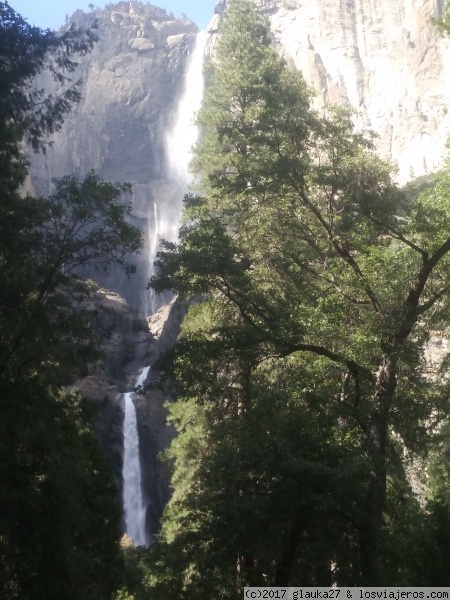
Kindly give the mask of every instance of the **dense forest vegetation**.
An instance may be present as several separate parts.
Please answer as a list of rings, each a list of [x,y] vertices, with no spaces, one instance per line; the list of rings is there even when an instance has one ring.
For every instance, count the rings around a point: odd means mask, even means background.
[[[164,368],[178,382],[177,399],[170,411],[179,434],[166,456],[174,462],[173,495],[165,513],[160,547],[156,549],[150,585],[158,597],[238,598],[243,585],[448,585],[449,535],[450,531],[448,443],[449,389],[445,366],[440,370],[424,358],[430,333],[446,329],[449,315],[450,265],[450,167],[432,179],[398,188],[394,166],[375,155],[371,133],[355,131],[350,108],[329,106],[318,112],[311,109],[312,92],[298,72],[289,71],[270,45],[267,27],[249,0],[234,0],[222,20],[214,58],[208,72],[208,89],[198,120],[205,132],[196,150],[193,168],[198,177],[200,195],[185,198],[185,221],[178,244],[167,244],[159,256],[159,274],[151,283],[157,291],[169,289],[193,300],[181,337]]]
[[[7,599],[109,599],[120,584],[124,566],[119,545],[121,512],[108,467],[91,429],[92,412],[78,393],[67,393],[67,386],[86,371],[87,364],[96,357],[100,328],[91,329],[97,309],[93,298],[87,304],[90,288],[78,277],[79,269],[85,265],[106,271],[115,263],[132,272],[127,256],[140,248],[141,234],[124,219],[132,208],[126,198],[127,186],[102,182],[92,172],[82,182],[69,177],[58,182],[53,197],[36,198],[20,193],[27,174],[27,160],[22,142],[26,140],[36,151],[45,150],[46,136],[59,128],[66,113],[79,97],[79,82],[69,80],[79,57],[91,50],[96,32],[71,29],[61,36],[29,26],[6,2],[0,2],[0,407],[0,597]],[[68,90],[59,97],[51,97],[33,85],[33,77],[45,68]]]
[[[450,585],[450,398],[447,363],[435,364],[426,356],[430,335],[445,336],[450,316],[450,164],[434,176],[401,188],[395,183],[395,168],[375,154],[373,134],[354,130],[351,108],[329,106],[318,112],[311,108],[313,94],[299,72],[290,71],[271,47],[267,23],[257,15],[250,0],[231,0],[221,22],[213,59],[207,68],[207,92],[197,120],[205,132],[195,151],[194,166],[199,194],[185,197],[184,221],[178,244],[164,243],[158,259],[159,274],[150,283],[156,291],[172,290],[191,304],[177,345],[162,358],[159,367],[175,389],[169,417],[179,433],[164,457],[173,466],[172,497],[165,511],[158,543],[150,548],[118,548],[120,512],[109,475],[92,433],[88,408],[77,393],[68,394],[64,387],[84,372],[97,351],[84,302],[90,290],[77,275],[84,264],[107,271],[112,262],[132,272],[126,256],[139,249],[141,235],[124,220],[131,207],[124,199],[128,186],[102,182],[92,173],[83,181],[65,177],[51,198],[25,197],[19,192],[28,172],[22,139],[39,151],[78,97],[78,87],[68,80],[79,55],[90,51],[96,34],[69,29],[62,37],[29,26],[4,2],[0,2],[0,331],[0,593],[6,599],[238,599],[245,585]],[[69,89],[67,95],[55,99],[32,87],[33,76],[47,68]]]

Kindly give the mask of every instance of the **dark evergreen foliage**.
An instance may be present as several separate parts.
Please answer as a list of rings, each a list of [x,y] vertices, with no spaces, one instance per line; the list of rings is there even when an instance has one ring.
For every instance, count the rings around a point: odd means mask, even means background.
[[[220,26],[215,53],[208,71],[209,86],[198,120],[206,133],[196,149],[193,167],[198,177],[199,195],[187,197],[179,244],[165,244],[159,255],[159,274],[150,284],[157,290],[170,289],[196,300],[184,323],[181,339],[166,364],[167,373],[178,381],[177,399],[170,411],[179,434],[166,455],[173,462],[173,495],[164,515],[162,547],[153,554],[154,577],[148,582],[154,596],[239,598],[244,585],[415,585],[432,585],[445,563],[448,509],[430,496],[424,477],[430,455],[438,451],[437,434],[449,415],[447,380],[424,359],[424,347],[436,323],[448,322],[450,238],[448,228],[449,166],[429,185],[400,189],[394,181],[395,168],[374,154],[372,134],[355,131],[350,108],[325,106],[320,114],[311,108],[312,94],[299,73],[289,71],[271,47],[266,27],[249,0],[231,0]],[[429,547],[439,548],[434,570],[425,558]],[[436,536],[437,521],[445,528],[445,536]]]
[[[36,199],[19,191],[28,171],[24,140],[36,150],[45,148],[46,136],[59,128],[65,115],[79,96],[79,82],[68,79],[77,66],[76,58],[92,49],[95,33],[71,28],[60,35],[29,26],[5,1],[0,3],[0,493],[0,596],[6,599],[110,599],[120,585],[123,564],[119,546],[121,512],[108,468],[92,431],[93,414],[78,394],[67,391],[74,378],[86,371],[88,361],[97,356],[101,330],[92,330],[98,308],[90,297],[90,287],[79,278],[82,267],[107,271],[111,263],[133,272],[126,255],[139,250],[141,234],[125,220],[132,207],[125,199],[129,186],[103,182],[92,172],[82,181],[67,177],[58,182],[53,197]],[[54,98],[34,86],[34,76],[46,69],[67,91]]]

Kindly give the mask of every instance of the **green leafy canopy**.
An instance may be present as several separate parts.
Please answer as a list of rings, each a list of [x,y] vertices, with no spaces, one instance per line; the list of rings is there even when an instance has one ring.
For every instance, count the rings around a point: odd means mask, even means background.
[[[159,275],[150,282],[156,290],[171,289],[201,303],[191,307],[167,369],[178,381],[178,399],[171,412],[180,434],[168,455],[174,463],[174,494],[166,513],[163,532],[170,564],[171,551],[182,560],[184,570],[170,579],[181,584],[183,599],[207,592],[222,598],[237,597],[243,585],[375,585],[414,584],[423,555],[405,551],[424,535],[418,524],[424,513],[405,474],[411,469],[402,447],[422,460],[435,442],[434,432],[448,416],[447,384],[423,357],[427,338],[436,323],[448,320],[450,234],[448,228],[448,164],[436,180],[436,184],[420,191],[413,186],[401,190],[395,182],[395,168],[374,153],[373,134],[354,130],[351,108],[327,106],[319,113],[311,108],[312,93],[300,73],[288,70],[271,46],[267,25],[249,0],[231,0],[220,22],[213,58],[207,70],[208,87],[198,121],[204,132],[192,162],[199,194],[185,198],[185,219],[178,244],[165,244],[158,257]],[[406,549],[391,555],[396,535]],[[404,498],[409,508],[403,512],[398,498]]]

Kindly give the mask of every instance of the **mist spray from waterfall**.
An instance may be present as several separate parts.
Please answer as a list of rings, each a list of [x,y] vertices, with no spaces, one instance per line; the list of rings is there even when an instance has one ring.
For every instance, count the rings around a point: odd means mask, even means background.
[[[149,225],[148,233],[150,241],[149,256],[149,279],[154,273],[154,266],[153,266],[159,246],[160,239],[162,238],[160,228],[158,207],[156,202],[153,203],[153,222],[150,221],[151,225]],[[154,314],[159,307],[159,299],[154,290],[150,289],[148,293],[146,305],[146,315]]]
[[[123,466],[123,500],[126,532],[135,546],[147,546],[146,519],[146,513],[141,481],[141,470],[136,410],[133,400],[134,392],[126,392],[124,396],[124,413],[123,436],[124,449]],[[144,367],[136,382],[135,387],[142,386],[148,375],[150,367]]]
[[[203,67],[207,33],[203,31],[197,34],[195,42],[184,77],[183,89],[174,118],[173,125],[166,135],[167,176],[175,192],[173,199],[154,205],[153,225],[150,234],[149,263],[149,278],[155,274],[154,263],[161,239],[173,242],[177,240],[181,217],[183,196],[188,192],[193,179],[189,171],[189,166],[192,156],[191,152],[198,139],[199,131],[194,122],[196,115],[200,108],[204,92],[204,86]],[[148,310],[151,314],[157,310],[162,302],[154,293],[150,291],[148,302]]]

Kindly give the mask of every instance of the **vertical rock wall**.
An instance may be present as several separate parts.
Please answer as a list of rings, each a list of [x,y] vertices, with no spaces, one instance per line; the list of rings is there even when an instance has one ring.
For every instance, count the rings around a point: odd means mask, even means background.
[[[441,14],[444,0],[253,0],[260,13],[268,16],[277,49],[286,59],[289,65],[302,71],[305,78],[317,92],[316,107],[320,108],[325,103],[349,103],[359,111],[358,126],[372,128],[379,136],[377,146],[382,155],[398,162],[400,183],[430,172],[441,164],[450,130],[450,62],[449,41],[440,37],[431,19]],[[216,14],[210,24],[211,29],[215,29],[220,15]],[[224,9],[225,1],[221,0],[215,9],[219,13]]]
[[[183,78],[198,29],[194,23],[185,19],[175,19],[159,8],[138,2],[120,2],[105,9],[86,14],[78,10],[70,20],[70,24],[87,28],[97,19],[99,40],[90,54],[81,60],[80,66],[72,79],[83,78],[82,99],[67,116],[61,131],[53,136],[53,144],[44,155],[33,155],[28,186],[36,194],[51,194],[54,179],[68,174],[83,175],[93,168],[105,180],[131,183],[133,187],[133,222],[142,229],[146,237],[146,245],[138,261],[138,273],[130,282],[117,270],[113,275],[113,279],[100,282],[118,292],[134,307],[142,309],[145,304],[144,298],[149,272],[147,256],[154,224],[153,204],[171,206],[175,219],[180,210],[182,197],[175,182],[171,180],[166,150],[165,137],[176,115],[177,103],[183,84]],[[44,75],[35,84],[59,92],[49,77]]]
[[[379,135],[378,148],[385,156],[393,158],[399,165],[399,178],[401,182],[434,170],[441,162],[450,128],[448,109],[450,103],[449,54],[447,41],[440,37],[431,19],[439,14],[441,6],[436,0],[300,0],[255,0],[261,11],[269,15],[274,36],[290,63],[303,71],[305,77],[319,93],[317,104],[325,102],[348,102],[361,113],[360,124],[371,128]]]
[[[124,296],[130,304],[145,312],[148,293],[145,289],[150,269],[148,253],[156,227],[154,206],[169,208],[175,222],[180,212],[182,195],[170,172],[166,139],[177,113],[177,104],[183,89],[183,79],[194,44],[197,27],[186,19],[174,19],[163,10],[147,4],[133,1],[119,3],[89,14],[77,11],[69,21],[85,28],[98,19],[99,41],[91,54],[82,60],[77,76],[83,77],[82,100],[68,116],[61,132],[54,136],[54,143],[45,156],[32,157],[29,187],[36,193],[50,193],[53,187],[52,180],[67,174],[85,174],[92,168],[109,181],[128,181],[133,184],[134,221],[145,233],[146,245],[138,261],[139,271],[130,284],[120,272],[115,272],[113,280],[101,282]],[[349,102],[359,111],[358,125],[371,128],[379,135],[378,150],[399,163],[399,182],[428,173],[440,165],[450,129],[450,56],[448,40],[440,38],[432,20],[442,9],[443,0],[253,0],[259,11],[269,17],[276,46],[292,68],[299,68],[317,92],[316,107],[320,108],[326,102]],[[227,0],[220,0],[209,28],[212,45],[218,20]],[[52,88],[50,79],[43,76],[37,85]]]

